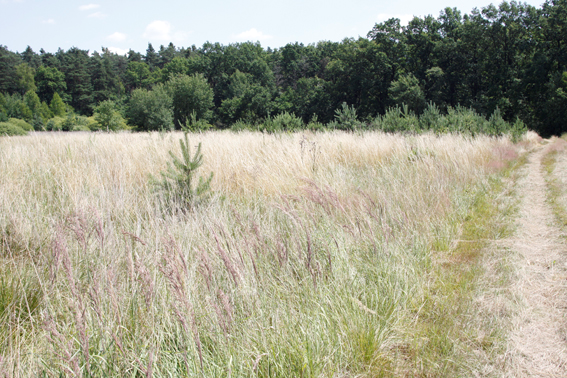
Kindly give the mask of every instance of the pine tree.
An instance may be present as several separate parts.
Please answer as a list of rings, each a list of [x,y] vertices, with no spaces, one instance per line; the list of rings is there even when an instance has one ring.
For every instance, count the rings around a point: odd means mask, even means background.
[[[151,43],[149,43],[146,52],[145,59],[144,57],[145,62],[149,67],[151,71],[155,70],[158,66],[159,62],[159,54],[156,52]]]
[[[213,173],[206,179],[200,176],[196,177],[196,172],[203,162],[203,156],[201,152],[201,142],[198,145],[195,153],[192,158],[188,138],[188,132],[184,132],[184,139],[179,139],[182,158],[180,158],[171,151],[169,153],[173,161],[168,163],[168,170],[161,172],[161,181],[151,176],[150,179],[157,189],[163,193],[165,199],[169,204],[180,208],[183,210],[190,209],[201,203],[205,198],[210,189],[210,184],[213,177]],[[195,186],[196,179],[198,181]]]

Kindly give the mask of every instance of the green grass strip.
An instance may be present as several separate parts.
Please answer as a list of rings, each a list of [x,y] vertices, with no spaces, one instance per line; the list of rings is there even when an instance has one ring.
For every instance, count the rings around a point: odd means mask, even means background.
[[[404,371],[397,372],[402,376],[443,377],[470,376],[472,372],[485,362],[479,360],[479,354],[486,356],[493,356],[503,353],[501,349],[506,337],[504,330],[490,326],[491,322],[483,320],[475,306],[474,300],[485,285],[484,278],[483,255],[490,242],[508,237],[513,231],[513,218],[517,201],[504,201],[503,193],[513,187],[507,184],[510,180],[515,181],[517,169],[527,162],[525,153],[497,176],[490,179],[484,190],[478,191],[470,211],[463,221],[459,240],[453,242],[453,246],[439,251],[432,266],[431,277],[431,286],[427,297],[415,314],[416,324],[408,333],[409,342],[404,353],[407,363]],[[503,286],[507,283],[501,281],[496,285]],[[436,245],[443,245],[442,241]]]

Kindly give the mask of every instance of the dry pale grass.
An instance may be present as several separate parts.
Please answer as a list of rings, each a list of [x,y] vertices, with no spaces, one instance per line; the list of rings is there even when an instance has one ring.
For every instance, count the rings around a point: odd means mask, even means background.
[[[399,352],[392,352],[406,334],[396,331],[414,324],[416,311],[429,299],[428,286],[432,252],[450,245],[477,192],[487,185],[487,177],[503,166],[499,162],[516,158],[515,148],[505,139],[448,135],[403,136],[378,133],[269,134],[213,132],[189,136],[192,144],[202,142],[205,159],[201,174],[214,173],[212,198],[204,205],[190,211],[172,211],[160,203],[147,178],[165,169],[169,150],[178,151],[179,134],[40,134],[0,139],[0,228],[2,237],[1,300],[3,324],[0,328],[0,373],[22,377],[30,374],[119,376],[140,374],[148,376],[195,375],[200,371],[206,376],[376,376],[397,371]],[[417,373],[427,375],[430,367],[418,358]],[[435,365],[451,364],[451,355]]]
[[[555,225],[553,210],[546,198],[547,187],[542,166],[542,160],[546,154],[563,150],[560,144],[553,142],[531,155],[525,169],[525,177],[519,182],[519,189],[522,199],[520,210],[519,225],[517,233],[509,239],[509,246],[519,254],[517,279],[513,288],[515,294],[518,298],[519,306],[517,314],[514,318],[507,357],[509,360],[507,376],[520,377],[548,377],[565,376],[567,372],[567,349],[565,341],[565,307],[567,303],[565,292],[565,280],[567,276],[567,249],[561,235],[563,231]]]

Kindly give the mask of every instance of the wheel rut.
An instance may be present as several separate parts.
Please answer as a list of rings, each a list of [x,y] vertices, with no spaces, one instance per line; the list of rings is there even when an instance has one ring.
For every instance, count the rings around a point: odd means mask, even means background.
[[[542,160],[546,153],[545,148],[540,148],[529,155],[525,175],[518,181],[518,192],[521,197],[517,232],[508,240],[510,248],[518,254],[517,267],[517,279],[512,288],[519,309],[512,321],[512,327],[507,354],[508,365],[507,377],[567,377],[567,247],[560,228],[556,226],[552,209],[546,201],[547,188],[542,165]]]

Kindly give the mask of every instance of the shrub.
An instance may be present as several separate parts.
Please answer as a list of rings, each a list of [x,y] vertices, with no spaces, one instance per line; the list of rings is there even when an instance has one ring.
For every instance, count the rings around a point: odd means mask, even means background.
[[[203,119],[197,119],[197,115],[195,111],[192,111],[190,118],[185,118],[185,124],[179,123],[180,127],[185,131],[191,132],[204,131],[211,129],[213,127],[208,122]]]
[[[10,118],[8,122],[26,131],[32,131],[35,129],[30,124],[23,120],[15,118]]]
[[[335,122],[332,123],[335,128],[340,130],[353,131],[358,129],[362,127],[362,123],[358,119],[356,110],[353,105],[349,107],[346,102],[343,102],[341,109],[335,110]]]
[[[417,116],[413,112],[409,110],[407,105],[405,105],[401,108],[398,106],[388,109],[383,116],[378,116],[372,123],[373,128],[381,129],[386,132],[414,132],[419,130],[419,121]]]
[[[23,135],[27,135],[27,131],[16,125],[10,122],[0,122],[0,136],[10,136]]]
[[[507,123],[502,117],[499,107],[496,107],[488,122],[488,129],[485,131],[490,135],[500,135],[504,133],[508,129],[509,125]]]
[[[269,132],[288,131],[292,131],[302,129],[304,125],[302,119],[296,116],[292,113],[284,112],[277,115],[272,119],[269,115],[264,122],[262,129]]]
[[[62,129],[62,125],[65,120],[65,118],[57,116],[49,120],[46,124],[46,130],[49,131],[61,131]]]
[[[68,112],[66,118],[55,117],[47,123],[47,129],[54,131],[90,131],[94,121],[92,118],[87,117],[78,115]]]
[[[109,131],[115,131],[127,128],[126,122],[118,110],[117,111],[116,105],[113,101],[109,100],[105,100],[98,104],[95,108],[94,115],[94,119],[98,125],[94,126],[98,129]]]
[[[243,120],[239,119],[231,125],[230,130],[234,131],[253,130],[258,130],[258,127],[255,125],[247,122]]]
[[[438,133],[441,133],[447,130],[446,117],[443,116],[440,111],[436,104],[430,102],[424,112],[420,115],[419,120],[419,126],[421,130],[433,130]]]
[[[307,129],[313,131],[324,131],[325,129],[325,125],[318,121],[318,118],[317,114],[313,114],[312,118],[306,126]]]
[[[526,126],[522,120],[520,120],[517,116],[516,120],[512,126],[510,130],[510,136],[513,143],[515,143],[519,142],[524,134],[528,131]]]

